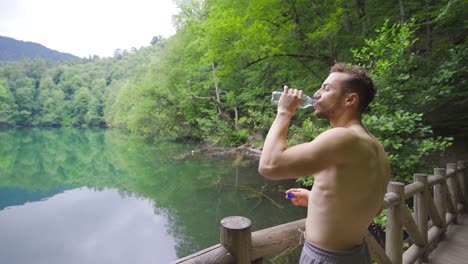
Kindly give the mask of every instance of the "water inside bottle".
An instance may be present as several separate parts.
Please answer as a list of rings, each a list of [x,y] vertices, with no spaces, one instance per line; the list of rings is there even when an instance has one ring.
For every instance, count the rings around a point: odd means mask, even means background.
[[[301,102],[299,106],[299,108],[303,109],[306,108],[310,107],[314,107],[316,103],[316,99],[312,98],[309,96],[305,94],[303,94],[303,97]],[[276,105],[277,105],[280,98],[283,92],[281,91],[273,91],[272,93],[272,97],[271,102]]]

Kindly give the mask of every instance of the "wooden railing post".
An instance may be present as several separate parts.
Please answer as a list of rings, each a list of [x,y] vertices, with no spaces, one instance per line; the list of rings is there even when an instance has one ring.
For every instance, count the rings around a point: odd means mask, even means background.
[[[424,242],[423,249],[424,254],[419,258],[420,262],[428,262],[428,199],[428,179],[426,174],[422,174],[416,173],[414,176],[414,181],[422,183],[424,186],[423,191],[418,193],[414,197],[414,218]]]
[[[231,216],[225,218],[221,220],[220,229],[220,244],[224,246],[227,250],[234,258],[236,264],[243,264],[251,262],[251,221],[245,217],[237,216]]]
[[[462,163],[464,167],[463,172],[464,180],[465,198],[465,211],[468,212],[468,160],[464,160],[466,161],[462,161]]]
[[[437,208],[443,224],[443,229],[446,230],[446,224],[447,204],[446,206],[447,201],[446,196],[447,198],[446,187],[446,169],[444,168],[435,168],[433,174],[434,172],[434,176],[444,178],[444,181],[443,181],[439,184],[434,185],[433,189],[434,193],[434,201]]]
[[[465,211],[467,210],[468,201],[467,199],[468,181],[466,178],[466,169],[465,167],[466,163],[465,162],[460,160],[461,161],[457,161],[457,167],[459,170],[457,173],[457,175],[461,190],[462,202],[464,203]],[[462,170],[460,170],[460,168],[465,168]]]
[[[393,264],[401,264],[403,257],[403,222],[404,212],[403,210],[405,205],[404,196],[404,190],[405,186],[403,183],[391,181],[388,186],[388,192],[393,192],[397,194],[400,198],[399,204],[392,206],[387,209],[386,236],[385,251],[392,263]]]
[[[447,211],[450,213],[455,215],[456,213],[456,204],[454,200],[453,189],[453,178],[452,180],[449,174],[452,172],[453,172],[453,168],[448,168],[450,167],[448,163],[447,165],[446,168],[446,172],[445,179],[446,177],[446,182],[447,190],[446,188],[447,196]]]
[[[454,223],[457,224],[459,223],[459,219],[458,212],[459,210],[458,205],[460,201],[460,189],[459,187],[457,175],[454,174],[457,169],[457,164],[455,163],[448,163],[447,165],[447,169],[446,173],[448,176],[447,183],[449,191],[451,195],[451,198],[454,211],[452,212],[455,214]]]

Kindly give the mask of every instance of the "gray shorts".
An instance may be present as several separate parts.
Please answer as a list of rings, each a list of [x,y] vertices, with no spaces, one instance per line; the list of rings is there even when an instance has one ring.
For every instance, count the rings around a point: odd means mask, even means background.
[[[304,245],[300,259],[300,264],[372,264],[368,248],[366,242],[361,245],[348,251],[333,251],[322,249],[306,241]]]

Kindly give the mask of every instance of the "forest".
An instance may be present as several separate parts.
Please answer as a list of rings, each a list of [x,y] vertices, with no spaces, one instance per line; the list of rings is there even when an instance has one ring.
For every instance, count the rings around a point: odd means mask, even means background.
[[[28,59],[0,62],[0,127],[117,127],[142,136],[149,140],[190,141],[212,146],[232,147],[244,145],[259,149],[275,115],[276,108],[270,103],[271,91],[280,90],[283,84],[304,89],[306,94],[312,95],[326,77],[331,66],[338,61],[358,65],[367,69],[379,88],[376,98],[371,106],[372,111],[364,116],[363,121],[366,127],[382,141],[390,159],[395,180],[408,181],[415,170],[423,168],[423,159],[433,153],[442,153],[453,145],[454,138],[468,131],[466,72],[467,0],[403,0],[395,1],[373,0],[324,0],[320,1],[292,0],[175,0],[180,12],[174,18],[176,34],[168,38],[156,36],[149,40],[151,46],[128,50],[116,50],[112,58],[101,58],[95,55],[79,60],[59,63],[41,59]],[[328,122],[314,118],[312,110],[299,110],[292,121],[288,142],[292,144],[311,140],[328,128]]]

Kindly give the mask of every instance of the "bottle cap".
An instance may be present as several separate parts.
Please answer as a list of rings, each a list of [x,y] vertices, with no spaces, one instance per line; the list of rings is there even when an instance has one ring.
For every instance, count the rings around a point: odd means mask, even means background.
[[[294,198],[294,194],[292,192],[288,192],[287,194],[287,198],[289,199],[293,199]]]

